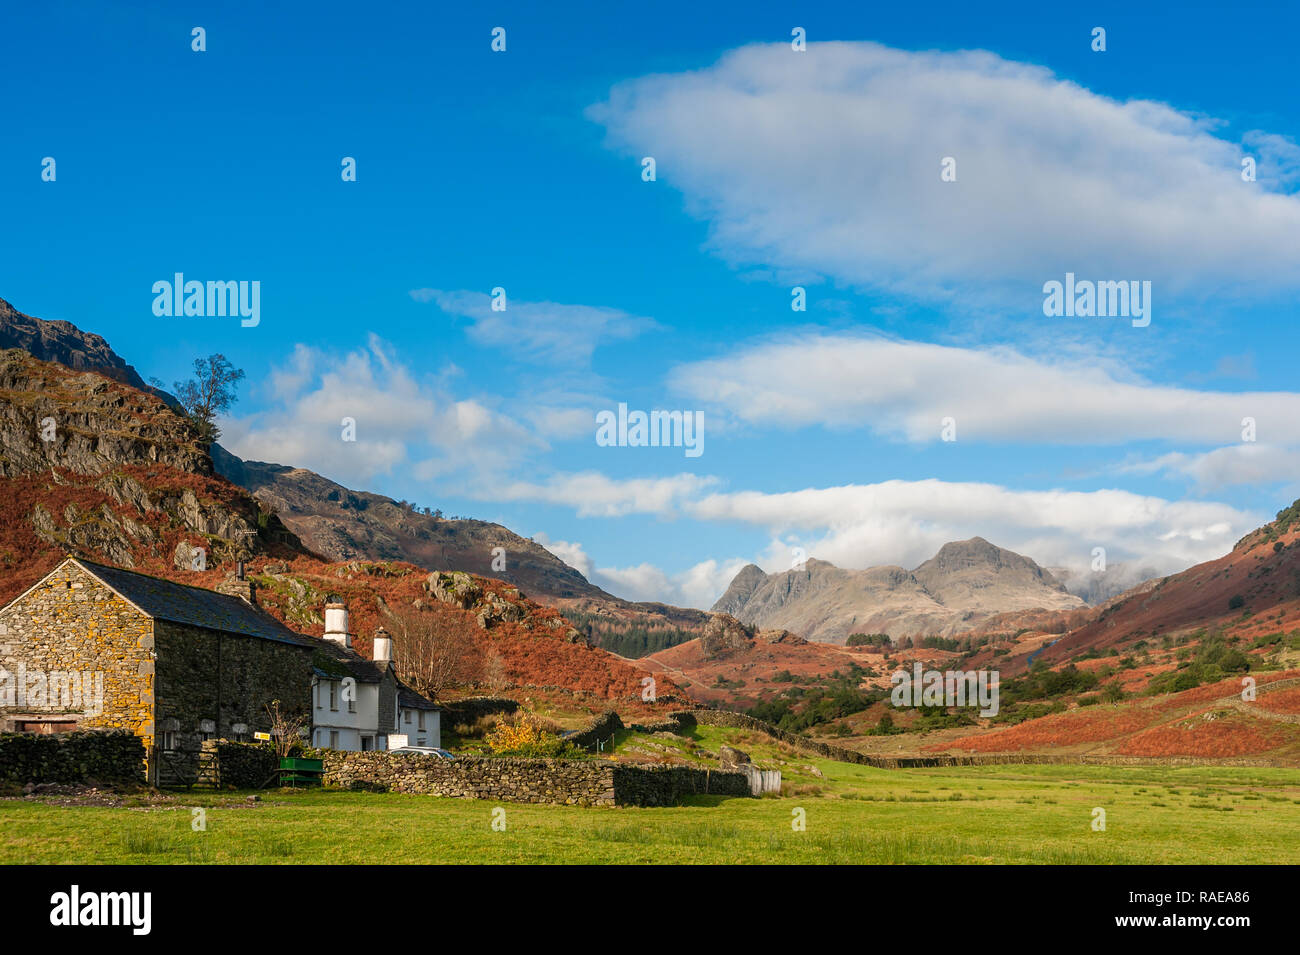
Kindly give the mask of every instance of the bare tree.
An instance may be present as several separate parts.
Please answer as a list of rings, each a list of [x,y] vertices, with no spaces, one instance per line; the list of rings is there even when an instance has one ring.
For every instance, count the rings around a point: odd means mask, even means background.
[[[282,711],[280,702],[277,698],[265,707],[270,723],[273,742],[278,757],[285,758],[291,756],[295,748],[301,741],[301,730],[307,725],[307,716],[300,713],[290,715]]]
[[[470,628],[454,615],[435,611],[410,609],[389,610],[392,626],[395,661],[398,677],[413,689],[435,700],[450,686],[476,682],[482,678],[484,663],[483,654]]]
[[[219,439],[221,433],[215,422],[217,416],[228,410],[237,400],[235,385],[245,377],[245,371],[236,368],[220,353],[194,360],[194,379],[174,382],[175,396],[200,435],[201,440],[209,445]],[[154,384],[161,388],[161,382],[155,379]]]
[[[488,686],[494,693],[498,693],[506,689],[510,685],[505,670],[505,662],[500,652],[494,647],[487,651],[485,666],[485,680]]]

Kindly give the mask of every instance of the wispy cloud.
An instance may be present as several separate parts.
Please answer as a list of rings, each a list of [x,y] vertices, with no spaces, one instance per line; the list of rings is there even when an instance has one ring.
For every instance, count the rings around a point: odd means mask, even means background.
[[[482,486],[475,494],[500,500],[538,501],[572,507],[579,516],[620,517],[633,514],[649,514],[667,518],[678,516],[680,505],[719,483],[717,478],[686,473],[662,477],[616,479],[594,471],[553,475],[545,481],[517,481]]]
[[[1300,491],[1300,450],[1267,443],[1243,443],[1200,452],[1172,452],[1149,459],[1125,462],[1114,469],[1118,473],[1188,477],[1203,491],[1216,491],[1234,485],[1283,484]]]
[[[608,307],[514,300],[507,294],[505,311],[493,311],[491,296],[486,293],[462,290],[452,291],[424,288],[410,291],[411,298],[421,302],[434,302],[443,312],[470,320],[468,335],[479,344],[499,348],[527,361],[565,366],[589,366],[595,348],[610,342],[630,339],[658,327],[654,320]]]

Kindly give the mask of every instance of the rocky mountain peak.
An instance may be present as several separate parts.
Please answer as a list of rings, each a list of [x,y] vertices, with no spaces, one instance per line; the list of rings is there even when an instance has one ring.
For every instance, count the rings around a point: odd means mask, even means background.
[[[53,362],[77,371],[92,371],[145,392],[153,392],[171,402],[171,396],[156,391],[143,380],[136,370],[115,352],[103,337],[80,329],[68,321],[40,319],[20,312],[7,301],[0,299],[0,349],[21,349],[41,361]]]

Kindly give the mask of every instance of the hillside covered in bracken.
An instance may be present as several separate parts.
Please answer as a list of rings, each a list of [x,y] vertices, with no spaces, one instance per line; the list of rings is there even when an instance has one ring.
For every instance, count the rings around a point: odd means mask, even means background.
[[[0,601],[9,602],[70,553],[184,583],[213,588],[233,575],[237,561],[244,561],[263,608],[299,632],[321,635],[326,597],[333,595],[348,603],[358,649],[368,656],[373,630],[382,625],[391,631],[410,621],[458,636],[485,662],[477,676],[494,687],[553,687],[599,699],[639,698],[644,671],[587,643],[556,609],[540,606],[505,582],[457,573],[455,594],[441,583],[440,568],[395,561],[330,561],[309,550],[264,503],[214,472],[212,462],[189,422],[158,397],[93,372],[78,372],[13,349],[0,353],[0,472],[6,492],[0,500]],[[681,699],[670,679],[658,678],[658,696],[667,703]],[[202,549],[201,570],[193,558]]]

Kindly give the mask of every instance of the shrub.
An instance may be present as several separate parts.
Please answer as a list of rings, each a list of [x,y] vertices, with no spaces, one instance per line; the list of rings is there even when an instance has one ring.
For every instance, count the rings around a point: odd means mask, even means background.
[[[503,721],[487,734],[486,741],[493,754],[499,756],[548,757],[578,758],[587,754],[580,748],[566,742],[558,736],[548,731],[546,721],[534,714],[521,712]]]
[[[846,646],[852,647],[859,646],[875,646],[888,647],[891,643],[889,635],[884,633],[874,633],[870,634],[858,632],[849,635],[846,641]]]

